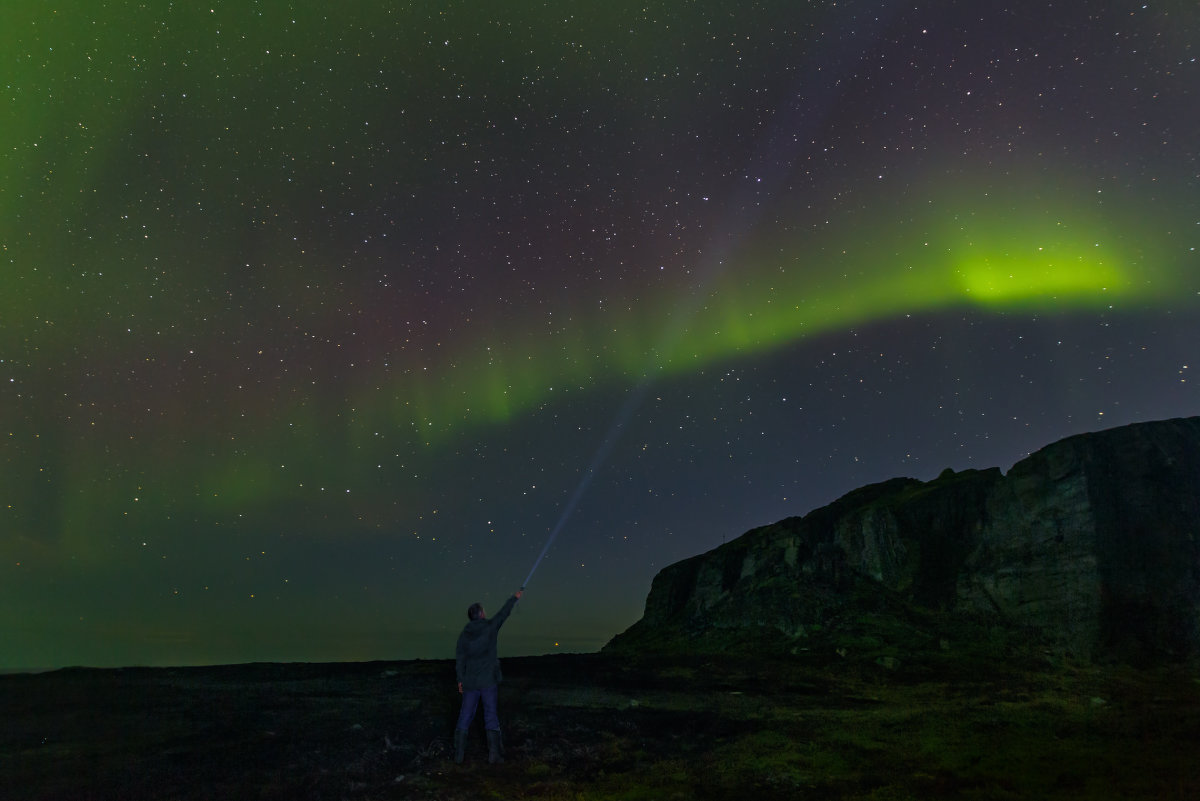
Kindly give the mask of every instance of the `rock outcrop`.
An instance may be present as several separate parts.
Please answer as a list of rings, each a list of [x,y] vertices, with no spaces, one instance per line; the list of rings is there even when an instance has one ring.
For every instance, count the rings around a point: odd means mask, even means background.
[[[665,568],[654,578],[643,618],[607,645],[605,650],[743,647],[754,640],[796,650],[832,631],[853,629],[869,619],[891,621],[873,636],[920,619],[927,630],[938,621],[969,620],[1040,635],[1045,642],[1080,659],[1114,658],[1127,661],[1182,661],[1200,658],[1200,417],[1133,425],[1070,437],[1039,450],[1003,474],[998,468],[944,473],[931,482],[899,478],[855,490],[826,507],[752,531],[716,549]]]

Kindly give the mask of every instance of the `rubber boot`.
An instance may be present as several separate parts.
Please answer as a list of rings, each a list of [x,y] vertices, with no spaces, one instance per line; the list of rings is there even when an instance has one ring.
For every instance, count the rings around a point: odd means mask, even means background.
[[[498,730],[488,730],[486,733],[489,752],[489,763],[496,764],[504,762],[503,754],[504,756],[501,732]]]
[[[454,760],[456,764],[462,764],[465,757],[465,751],[468,731],[456,728],[454,734]]]

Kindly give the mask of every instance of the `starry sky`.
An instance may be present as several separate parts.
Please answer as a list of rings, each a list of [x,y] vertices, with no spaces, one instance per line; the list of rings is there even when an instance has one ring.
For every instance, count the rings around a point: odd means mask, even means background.
[[[654,573],[760,525],[807,512],[871,481],[1011,464],[1065,435],[1140,421],[1199,414],[1200,255],[1200,10],[1189,0],[1090,3],[892,2],[349,2],[5,2],[0,22],[0,668],[449,658],[471,601],[494,610],[535,570],[501,638],[501,655],[594,650],[639,618]]]

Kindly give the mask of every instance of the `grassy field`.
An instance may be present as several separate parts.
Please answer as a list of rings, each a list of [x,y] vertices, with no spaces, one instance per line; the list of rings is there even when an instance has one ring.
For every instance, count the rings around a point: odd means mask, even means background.
[[[1200,799],[1200,683],[1194,670],[1137,671],[1126,667],[927,664],[774,658],[766,661],[704,656],[633,660],[591,655],[506,659],[500,711],[509,760],[503,765],[487,765],[483,733],[477,720],[465,765],[450,761],[450,738],[458,702],[450,661],[316,665],[253,665],[212,668],[81,670],[0,677],[5,723],[0,736],[0,799],[217,799],[657,799]]]

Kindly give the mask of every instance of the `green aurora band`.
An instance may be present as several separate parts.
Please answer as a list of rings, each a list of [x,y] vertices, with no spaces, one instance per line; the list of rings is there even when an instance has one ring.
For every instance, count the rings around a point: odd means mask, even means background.
[[[477,429],[513,421],[539,407],[567,401],[575,393],[677,376],[778,349],[806,339],[902,316],[975,308],[987,313],[1016,310],[1047,314],[1092,309],[1141,309],[1178,291],[1180,272],[1132,216],[1072,213],[1068,201],[1019,203],[1017,195],[972,205],[962,194],[945,192],[925,216],[770,241],[767,237],[716,267],[706,285],[607,304],[610,311],[575,312],[554,334],[517,322],[460,331],[439,349],[440,363],[403,365],[367,384],[348,385],[337,399],[292,394],[266,424],[255,424],[225,399],[206,412],[212,424],[187,423],[199,411],[194,399],[176,398],[175,410],[125,438],[79,421],[80,441],[55,447],[40,440],[35,420],[23,434],[58,452],[59,479],[75,489],[37,504],[18,517],[31,527],[45,524],[45,510],[55,507],[54,526],[76,554],[101,547],[89,533],[99,520],[169,520],[172,514],[220,518],[271,513],[296,493],[317,489],[322,495],[314,521],[357,519],[367,528],[389,519],[388,509],[374,507],[380,498],[395,499],[397,488],[384,485],[374,463],[381,454],[448,448]],[[62,361],[81,353],[76,326],[6,327],[6,345]],[[143,326],[167,327],[170,310],[147,308],[140,311]],[[65,291],[51,305],[69,320],[79,297]],[[371,488],[349,499],[330,490],[337,484]],[[198,432],[210,428],[230,432],[224,442]],[[52,280],[46,277],[40,307],[50,300]],[[167,352],[153,357],[162,370],[170,367]]]
[[[708,285],[691,293],[702,298],[697,304],[682,290],[677,297],[630,300],[612,311],[577,320],[563,338],[529,330],[510,331],[499,340],[481,337],[412,390],[397,382],[392,421],[434,441],[467,425],[505,422],[547,400],[556,387],[588,387],[603,381],[637,382],[644,377],[677,375],[779,348],[815,336],[898,317],[974,307],[987,312],[1026,311],[1050,314],[1144,303],[1172,297],[1180,286],[1160,247],[1139,234],[1139,226],[1070,211],[1069,203],[1032,204],[1017,197],[974,205],[956,194],[935,206],[958,210],[943,222],[913,220],[844,233],[841,237],[815,236],[731,258]]]

